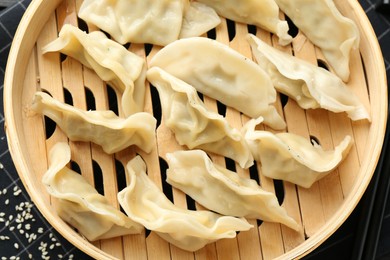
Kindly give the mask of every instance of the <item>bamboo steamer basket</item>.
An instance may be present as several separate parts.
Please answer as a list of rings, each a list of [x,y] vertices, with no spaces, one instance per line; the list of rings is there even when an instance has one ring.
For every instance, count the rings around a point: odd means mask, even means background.
[[[90,70],[82,66],[76,61],[56,53],[42,55],[41,48],[56,38],[62,25],[68,23],[91,30],[98,29],[80,22],[76,15],[82,0],[33,0],[26,12],[17,31],[10,53],[5,77],[4,100],[6,130],[10,151],[21,179],[35,204],[52,226],[77,247],[96,259],[286,259],[299,258],[311,252],[332,234],[347,218],[360,200],[370,181],[378,162],[384,138],[387,115],[387,86],[383,59],[375,34],[363,10],[356,0],[335,0],[336,5],[343,14],[356,22],[361,34],[360,49],[353,53],[351,59],[351,77],[348,85],[372,113],[372,121],[351,122],[344,114],[335,114],[320,109],[307,111],[300,109],[294,101],[278,99],[277,107],[286,120],[289,131],[316,140],[326,149],[331,149],[348,134],[353,136],[355,142],[346,160],[332,173],[308,189],[301,188],[286,182],[274,181],[262,176],[259,164],[248,172],[228,163],[239,175],[258,178],[263,188],[276,193],[288,213],[302,225],[302,231],[296,232],[280,224],[249,220],[255,228],[238,234],[237,238],[221,240],[193,253],[181,250],[167,243],[152,232],[109,239],[90,243],[59,218],[55,210],[55,200],[50,197],[40,181],[48,166],[47,159],[48,150],[58,141],[68,141],[63,133],[40,115],[32,114],[29,108],[35,91],[43,89],[49,92],[53,97],[62,101],[72,101],[74,106],[85,109],[115,109],[120,101],[120,94],[113,91]],[[118,191],[127,186],[123,166],[138,153],[147,163],[149,177],[166,192],[170,187],[165,185],[164,172],[166,165],[164,158],[166,152],[182,149],[176,142],[171,132],[165,127],[163,117],[157,129],[156,148],[148,155],[134,147],[111,156],[106,154],[97,145],[79,142],[69,142],[72,150],[72,166],[77,165],[84,177],[93,185],[100,185],[109,201],[119,208],[116,196]],[[252,58],[245,36],[252,28],[245,25],[224,20],[215,31],[216,40],[223,42],[248,57]],[[321,52],[307,40],[303,34],[298,33],[291,46],[282,49],[310,62],[324,61]],[[161,119],[161,110],[156,99],[156,90],[146,83],[146,92],[145,110]],[[146,59],[146,63],[160,48],[155,46],[131,44],[129,49]],[[201,208],[178,190],[172,188],[171,193],[175,204],[183,207]],[[232,125],[238,128],[248,119],[228,107],[225,115]],[[258,28],[255,33],[264,40],[277,46],[276,41],[272,35]],[[205,104],[212,110],[218,111],[217,101],[204,97]],[[212,155],[215,162],[224,165],[226,159]]]

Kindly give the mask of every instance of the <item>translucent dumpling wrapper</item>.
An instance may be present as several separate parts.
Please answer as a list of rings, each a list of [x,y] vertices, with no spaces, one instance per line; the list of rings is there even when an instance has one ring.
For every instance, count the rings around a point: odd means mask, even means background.
[[[257,124],[261,123],[262,118],[249,120],[242,130],[254,156],[255,160],[261,162],[261,173],[269,178],[287,181],[298,185],[305,188],[310,188],[313,183],[324,177],[337,168],[342,161],[346,158],[353,144],[352,138],[348,135],[332,150],[324,150],[321,146],[314,142],[312,143],[304,137],[290,133],[282,133],[274,134],[267,131],[255,130]]]
[[[145,91],[145,79],[146,67],[144,59],[126,49],[126,48],[112,40],[108,39],[104,33],[99,31],[95,31],[88,34],[69,24],[65,24],[62,28],[57,39],[45,46],[42,51],[45,53],[50,52],[61,52],[77,60],[87,67],[94,70],[99,77],[120,92],[122,95],[121,106],[126,117],[134,113],[143,111],[144,107]]]
[[[193,87],[181,80],[171,75],[159,68],[154,67],[147,71],[147,78],[157,89],[159,93],[164,120],[165,125],[174,133],[176,139],[180,145],[186,145],[189,149],[197,148],[201,149],[230,158],[238,162],[242,168],[247,168],[253,165],[253,157],[247,144],[240,131],[230,126],[224,117],[216,113],[209,111],[199,97],[196,91]]]
[[[231,20],[247,24],[255,25],[275,34],[279,37],[279,43],[282,45],[287,45],[292,41],[292,37],[288,33],[289,27],[286,21],[282,21],[279,17],[279,8],[274,0],[248,0],[244,1],[236,0],[197,0],[200,2],[208,5],[215,9],[218,14]]]
[[[45,92],[37,92],[34,96],[31,109],[48,117],[54,121],[68,137],[71,141],[79,141],[92,142],[100,145],[106,153],[111,154],[122,150],[132,145],[136,145],[144,151],[148,153],[153,149],[155,140],[156,119],[151,114],[144,112],[140,112],[132,115],[125,119],[119,117],[113,112],[109,110],[105,111],[85,111],[59,101],[53,98]]]
[[[264,117],[264,123],[275,129],[284,129],[286,124],[273,105],[276,101],[276,91],[268,74],[254,62],[227,46],[214,40],[202,37],[192,37],[194,38],[182,39],[168,45],[158,52],[151,60],[149,67],[159,67],[176,77],[184,81],[192,86],[201,93],[219,101],[227,106],[231,107],[253,118]]]
[[[241,177],[236,173],[213,163],[204,151],[199,150],[181,151],[166,154],[169,167],[167,171],[167,182],[192,197],[193,199],[207,208],[221,214],[241,217],[261,219],[261,220],[281,223],[295,230],[299,230],[300,228],[296,221],[288,215],[285,209],[279,205],[276,195],[261,188],[255,180]]]
[[[246,231],[253,227],[243,218],[237,218],[230,216],[224,216],[205,210],[194,211],[181,208],[173,204],[155,184],[148,177],[146,173],[146,165],[140,156],[137,156],[127,164],[127,169],[129,177],[129,185],[117,195],[120,204],[128,216],[133,220],[141,224],[172,244],[182,249],[189,251],[195,251],[203,247],[207,244],[223,238],[232,238],[236,237],[236,231]]]
[[[158,1],[148,0],[84,0],[79,12],[79,17],[88,22],[95,25],[104,31],[110,34],[112,38],[121,44],[132,43],[147,43],[164,46],[180,38],[199,36],[205,33],[216,26],[220,23],[220,19],[216,12],[211,8],[201,3],[185,0],[162,0]]]
[[[221,23],[221,19],[215,11],[215,10],[208,6],[199,2],[191,1],[185,10],[181,29],[180,33],[179,38],[186,38],[200,36],[205,33],[214,28]]]
[[[178,39],[181,29],[184,10],[189,0],[162,0],[158,1],[152,0],[84,0],[78,13],[79,17],[87,22],[95,25],[104,31],[110,34],[112,38],[121,44],[125,44],[129,42],[134,43],[147,43],[159,45],[165,45],[173,41]]]
[[[98,193],[95,188],[88,183],[81,175],[73,171],[65,166],[71,161],[71,152],[68,143],[56,143],[50,151],[49,156],[49,167],[42,180],[48,192],[54,197],[58,199],[57,210],[60,217],[66,222],[75,228],[84,236],[91,241],[132,234],[140,234],[144,229],[141,225],[131,220],[119,210],[110,204],[106,198]]]
[[[335,73],[344,81],[348,81],[350,73],[349,64],[351,51],[359,48],[360,37],[358,28],[352,20],[342,15],[337,8],[332,0],[319,0],[315,1],[301,0],[275,0],[280,8],[305,35],[311,42],[320,48],[330,66],[334,69]]]
[[[269,75],[276,89],[282,93],[294,99],[302,108],[307,109],[323,108],[336,113],[345,112],[353,120],[361,120],[366,119],[370,121],[371,117],[364,105],[359,99],[340,78],[325,69],[316,66],[298,58],[282,52],[262,41],[254,35],[249,34],[247,38],[252,48],[253,53],[259,66],[265,70]]]

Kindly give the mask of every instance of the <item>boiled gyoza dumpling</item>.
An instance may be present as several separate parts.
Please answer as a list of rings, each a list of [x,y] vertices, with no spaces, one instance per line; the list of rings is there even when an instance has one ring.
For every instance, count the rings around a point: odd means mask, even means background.
[[[95,25],[110,34],[112,38],[122,44],[129,42],[134,43],[147,43],[164,46],[182,37],[200,36],[216,26],[220,23],[220,19],[213,9],[203,4],[186,0],[161,0],[157,1],[151,0],[84,0],[79,12],[79,17],[86,21]]]
[[[105,34],[99,31],[92,32],[88,34],[71,25],[65,24],[62,28],[59,34],[59,38],[50,43],[43,48],[43,52],[51,52],[58,51],[70,56],[80,62],[87,67],[93,69],[101,79],[107,82],[118,90],[122,94],[122,108],[126,117],[134,113],[143,111],[144,107],[145,91],[145,77],[146,67],[144,59],[129,51],[121,45],[107,38]]]
[[[193,87],[171,75],[159,68],[155,67],[147,71],[147,79],[158,89],[165,125],[172,130],[179,144],[188,146],[190,149],[197,148],[203,149],[232,159],[238,162],[242,168],[247,168],[253,165],[253,158],[249,149],[240,131],[230,127],[226,119],[218,114],[208,111]]]
[[[270,76],[276,89],[294,99],[304,109],[320,107],[336,113],[345,111],[352,120],[360,120],[365,119],[370,120],[370,116],[366,109],[357,97],[343,82],[340,78],[326,70],[295,57],[282,52],[263,42],[255,36],[250,34],[248,40],[252,48],[253,53],[258,63]]]
[[[332,0],[275,0],[281,9],[305,35],[310,41],[321,49],[326,59],[335,72],[343,81],[347,81],[350,73],[349,64],[351,51],[358,48],[360,38],[358,29],[353,21],[345,17],[340,13]]]
[[[351,136],[346,136],[343,141],[332,150],[323,150],[321,146],[295,134],[289,133],[280,133],[276,134],[266,131],[255,130],[256,125],[262,122],[262,118],[250,120],[243,128],[243,132],[250,147],[255,160],[261,162],[261,167],[263,175],[273,179],[285,180],[308,189],[316,181],[324,177],[339,166],[348,154],[353,142]]]
[[[291,42],[292,38],[288,33],[289,28],[287,22],[279,19],[279,9],[274,0],[247,0],[243,1],[235,0],[198,0],[198,1],[208,5],[215,9],[218,14],[232,20],[243,23],[255,25],[278,35],[280,44],[285,45]]]
[[[49,167],[42,180],[48,191],[52,196],[58,199],[57,210],[60,217],[65,221],[75,228],[90,241],[131,234],[142,233],[143,227],[139,224],[134,222],[116,208],[110,204],[106,198],[98,193],[94,187],[92,186],[79,174],[66,167],[71,158],[71,152],[68,143],[58,143],[50,150],[49,157]]]
[[[298,230],[299,226],[295,220],[288,216],[286,210],[279,205],[277,197],[272,193],[264,190],[253,180],[239,177],[237,173],[231,171],[218,165],[213,164],[207,154],[200,150],[194,150],[190,151],[180,151],[166,154],[169,167],[167,170],[167,182],[190,196],[195,200],[207,208],[221,214],[241,217],[261,219],[265,221],[278,222],[284,224],[293,229]]]
[[[144,112],[134,114],[125,119],[116,116],[114,112],[110,111],[85,111],[74,107],[56,100],[44,92],[37,92],[34,96],[33,103],[31,107],[35,112],[41,113],[52,119],[71,140],[76,141],[84,141],[96,143],[101,146],[105,152],[111,154],[122,150],[132,145],[136,145],[146,152],[150,152],[154,146],[156,122],[156,120],[151,114]]]
[[[269,77],[257,64],[225,45],[214,40],[201,37],[195,37],[176,41],[166,46],[153,57],[148,67],[159,67],[178,78],[193,86],[195,89],[203,94],[215,99],[228,106],[232,107],[245,114],[253,118],[264,116],[264,123],[275,129],[284,129],[286,124],[273,105],[276,100],[276,91]]]
[[[179,38],[186,38],[199,36],[203,34],[216,27],[222,21],[218,15],[215,10],[208,6],[199,2],[191,1],[185,10],[183,19],[182,26],[180,33]]]
[[[153,0],[84,0],[78,13],[79,17],[88,22],[93,24],[110,34],[113,39],[122,44],[129,42],[138,43],[147,43],[159,45],[165,45],[175,40],[177,40],[181,30],[184,10],[189,0],[161,0],[157,1]]]
[[[141,157],[137,156],[127,164],[127,169],[129,176],[129,186],[127,187],[118,194],[119,203],[130,218],[146,227],[146,228],[155,232],[164,239],[178,247],[190,251],[195,251],[201,248],[207,244],[223,238],[232,238],[236,236],[236,231],[242,231],[249,230],[252,226],[245,219],[228,216],[224,216],[208,211],[193,211],[181,208],[173,204],[155,184],[148,177],[146,173],[146,166]]]

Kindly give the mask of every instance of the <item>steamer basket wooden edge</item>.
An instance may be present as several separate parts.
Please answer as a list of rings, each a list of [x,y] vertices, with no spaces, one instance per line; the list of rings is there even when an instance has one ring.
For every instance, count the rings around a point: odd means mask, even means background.
[[[5,125],[9,148],[16,167],[22,181],[35,204],[52,226],[68,240],[86,253],[97,259],[112,259],[113,256],[99,249],[81,237],[58,217],[50,203],[42,195],[45,191],[40,190],[40,179],[33,176],[37,175],[33,170],[34,161],[26,148],[30,138],[34,137],[34,132],[27,136],[24,129],[23,114],[28,104],[24,103],[20,104],[23,90],[29,82],[25,77],[30,57],[38,37],[48,18],[46,14],[53,13],[61,0],[33,0],[22,19],[15,36],[10,53],[5,76],[4,93]],[[294,248],[284,253],[280,258],[286,259],[299,258],[311,252],[336,231],[339,226],[344,222],[356,206],[370,182],[379,158],[384,138],[387,118],[387,87],[385,70],[381,52],[374,32],[364,12],[356,0],[352,0],[346,1],[335,1],[341,12],[353,19],[357,22],[361,35],[360,54],[363,60],[366,76],[366,81],[369,91],[372,120],[367,137],[367,144],[359,172],[348,194],[339,208],[316,233]]]

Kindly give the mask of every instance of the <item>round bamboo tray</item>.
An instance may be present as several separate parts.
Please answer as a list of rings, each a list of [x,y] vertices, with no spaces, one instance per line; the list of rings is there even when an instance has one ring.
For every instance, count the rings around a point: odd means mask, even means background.
[[[304,111],[298,107],[294,101],[279,99],[276,105],[286,120],[289,131],[317,140],[325,149],[331,149],[348,134],[353,136],[355,143],[345,161],[332,173],[308,189],[301,188],[286,182],[275,182],[262,176],[258,167],[248,171],[233,166],[239,174],[259,179],[263,188],[276,193],[290,215],[303,226],[299,233],[279,224],[250,220],[255,227],[249,231],[239,233],[235,239],[220,240],[194,253],[183,251],[167,243],[152,232],[148,232],[90,243],[60,219],[54,210],[55,200],[50,197],[40,181],[47,168],[47,154],[51,147],[59,141],[68,141],[65,135],[41,116],[31,113],[29,109],[33,94],[38,90],[44,89],[57,99],[73,103],[75,107],[119,110],[120,95],[108,87],[91,70],[84,68],[76,61],[56,53],[42,55],[41,48],[56,38],[62,25],[68,23],[92,30],[96,29],[77,20],[77,12],[82,0],[33,0],[21,22],[13,42],[6,70],[4,92],[4,102],[7,138],[12,156],[20,176],[32,199],[45,217],[66,239],[91,256],[98,259],[267,259],[281,258],[285,259],[300,258],[313,250],[337,230],[354,209],[367,187],[377,165],[383,142],[387,117],[387,86],[383,59],[376,37],[364,12],[356,0],[334,0],[342,14],[356,21],[361,34],[360,49],[351,55],[351,77],[348,85],[360,98],[372,114],[372,122],[352,122],[343,114],[335,114],[320,109]],[[85,178],[99,187],[112,204],[119,207],[116,196],[118,191],[126,186],[123,166],[138,153],[143,157],[148,166],[149,175],[165,192],[171,188],[165,184],[164,173],[166,166],[164,158],[166,152],[181,149],[161,119],[157,131],[156,147],[150,154],[131,148],[111,156],[106,154],[97,145],[78,142],[70,142],[72,153],[72,166],[79,169]],[[215,31],[215,38],[249,57],[253,57],[244,35],[255,28],[224,20]],[[323,59],[321,53],[299,32],[292,45],[282,49],[313,63]],[[156,100],[156,90],[147,84],[145,111],[152,113],[160,120],[161,112]],[[148,60],[160,49],[156,46],[132,44],[129,49]],[[168,193],[172,194],[174,202],[183,207],[198,207],[179,190],[172,189]],[[238,128],[248,119],[228,107],[225,114],[232,125]],[[257,28],[257,35],[270,43],[277,42],[270,34]],[[218,106],[215,101],[204,96],[204,101],[209,108],[217,111]],[[213,155],[214,162],[225,165],[225,159]]]

